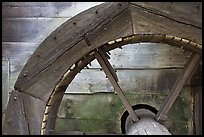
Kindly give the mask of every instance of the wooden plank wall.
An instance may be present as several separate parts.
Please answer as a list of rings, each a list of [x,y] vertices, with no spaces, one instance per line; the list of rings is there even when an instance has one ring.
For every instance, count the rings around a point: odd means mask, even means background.
[[[8,100],[8,92],[12,90],[16,80],[25,63],[40,43],[53,31],[64,22],[77,14],[89,8],[102,3],[100,2],[55,2],[3,2],[2,6],[2,69],[3,75],[2,79],[3,83],[3,105],[2,110],[4,110]],[[162,94],[166,94],[170,90],[176,79],[183,69],[186,62],[190,55],[189,51],[167,45],[151,43],[145,43],[143,44],[133,44],[128,46],[124,46],[122,50],[118,49],[111,51],[111,59],[109,60],[113,66],[113,68],[117,70],[117,74],[119,79],[119,83],[124,91],[130,94],[136,92],[139,94],[156,95],[159,90]],[[85,100],[80,94],[92,94],[97,92],[104,93],[114,93],[113,88],[108,80],[100,69],[100,66],[95,59],[88,67],[90,69],[83,69],[70,84],[65,93],[64,102],[68,98],[77,103],[77,99],[80,96],[79,100]],[[63,118],[64,113],[61,113],[57,116]],[[66,107],[60,109],[60,113],[66,109]],[[73,94],[67,98],[66,94]],[[75,94],[79,94],[79,96]]]
[[[3,76],[2,78],[3,84],[2,88],[4,96],[2,109],[4,109],[8,101],[8,92],[12,90],[16,80],[20,72],[28,59],[32,54],[39,44],[53,31],[59,26],[67,20],[79,13],[83,11],[101,3],[102,2],[88,2],[84,3],[78,2],[3,2],[2,5],[2,68]]]

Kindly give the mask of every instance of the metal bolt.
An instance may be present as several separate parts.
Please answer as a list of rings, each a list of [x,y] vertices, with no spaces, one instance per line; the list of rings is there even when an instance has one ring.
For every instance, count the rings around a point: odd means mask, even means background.
[[[28,75],[26,74],[22,75],[25,77]]]
[[[14,100],[17,100],[17,97],[15,95]]]

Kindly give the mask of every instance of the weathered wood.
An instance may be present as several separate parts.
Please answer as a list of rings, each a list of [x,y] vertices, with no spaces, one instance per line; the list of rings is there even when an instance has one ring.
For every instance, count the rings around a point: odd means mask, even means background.
[[[197,26],[202,28],[202,19],[201,21],[202,15],[202,3],[200,2],[167,2],[163,3],[159,2],[130,2],[137,5],[139,7],[153,13],[158,14],[158,16],[164,16],[168,18],[176,21],[185,23],[191,25]]]
[[[11,3],[7,2],[7,4],[3,4],[2,9],[2,17],[5,18],[31,18],[35,17],[42,18],[42,17],[49,18],[68,18],[72,17],[85,10],[94,6],[101,4],[102,2],[60,2],[49,2],[43,3],[45,2],[40,3],[36,2],[30,4],[30,2],[18,3],[13,2]]]
[[[105,54],[105,51],[104,50],[100,48],[100,50],[99,48],[97,52],[100,54],[101,60],[102,58],[106,66],[110,72],[111,74],[114,78],[116,82],[118,82],[118,78],[117,75],[114,70],[112,66],[108,60]],[[97,58],[97,60],[98,60],[98,59]],[[103,69],[103,68],[102,67],[102,69]]]
[[[35,51],[24,67],[14,87],[21,91],[26,92],[34,92],[32,94],[41,98],[47,97],[47,95],[42,93],[44,95],[35,95],[37,94],[34,88],[39,89],[37,88],[42,87],[41,89],[45,89],[50,92],[52,91],[53,87],[60,78],[67,68],[71,67],[72,64],[84,55],[93,49],[93,47],[89,46],[82,41],[81,43],[82,36],[101,23],[101,21],[110,16],[114,11],[119,10],[121,6],[117,3],[113,4],[113,3],[104,4],[100,5],[101,8],[97,9],[99,14],[102,18],[98,18],[99,20],[92,18],[96,15],[95,11],[97,7],[91,8],[91,10],[86,11],[71,19],[67,22],[62,25],[47,38]],[[32,90],[29,91],[28,88],[32,85]],[[48,86],[46,83],[46,81],[51,81]],[[73,24],[73,21],[76,22],[76,25]],[[96,24],[91,25],[93,21]],[[99,13],[102,9],[103,13]],[[77,26],[78,28],[80,24],[80,28],[76,29]],[[24,74],[28,75],[25,78]],[[81,21],[82,18],[86,20]],[[42,85],[47,86],[43,88]],[[84,17],[85,13],[87,18]],[[51,46],[53,48],[47,48]],[[70,45],[66,45],[65,42],[68,44]],[[53,74],[54,70],[56,73]],[[54,75],[51,76],[50,73]],[[104,12],[107,14],[103,14]],[[66,62],[64,62],[65,60],[66,58]],[[62,63],[60,66],[60,62]],[[57,76],[53,76],[56,74]],[[48,80],[49,78],[50,76],[50,80]],[[42,78],[42,80],[38,81]],[[56,39],[53,38],[56,37]],[[123,8],[123,3],[122,6]],[[100,45],[95,45],[98,46]]]
[[[185,82],[190,85],[195,85],[200,83],[201,86],[202,84],[201,85],[202,82],[202,77],[201,79],[202,74],[202,70],[200,72],[200,66],[201,68],[203,67],[199,65],[201,64],[199,63],[198,62],[195,66],[195,68],[191,73],[187,81]],[[195,82],[198,80],[200,80],[200,82]]]
[[[10,80],[10,73],[9,69],[10,67],[10,63],[8,59],[7,60],[3,59],[5,60],[2,59],[2,113],[3,115],[6,108],[9,98],[8,99],[9,94],[9,90],[10,92],[9,88],[10,82],[9,84]]]
[[[102,50],[101,52],[99,48],[97,52],[96,50],[95,55],[104,72],[108,78],[112,85],[116,91],[118,96],[129,113],[129,114],[134,122],[137,122],[139,120],[138,117],[132,108],[130,104],[124,95],[123,91],[122,90],[117,82],[116,77],[115,79],[116,74],[113,74],[113,69],[108,61],[106,57],[104,58],[103,52]]]
[[[50,109],[49,116],[48,114],[48,119],[46,124],[46,128],[49,130],[46,130],[46,134],[50,134],[50,131],[51,133],[54,129],[56,124],[55,125],[56,120],[55,122],[57,115],[57,113],[59,109],[59,107],[61,103],[62,97],[63,99],[64,91],[60,91],[62,92],[57,92],[55,95],[54,102]]]
[[[27,59],[32,55],[34,51],[37,47],[40,44],[36,43],[29,43],[13,42],[2,42],[2,57],[4,58],[15,59],[20,57],[20,59]]]
[[[5,6],[12,7],[45,7],[51,4],[52,5],[70,5],[70,3],[64,2],[61,3],[55,2],[50,3],[46,2],[3,2],[2,5],[4,8]]]
[[[63,17],[69,18],[73,15],[70,14],[66,16],[60,16],[60,13],[67,8],[74,10],[74,8],[72,4],[71,2],[66,2],[60,5],[58,4],[61,4],[56,2],[54,3],[45,3],[45,5],[44,6],[42,2],[41,5],[34,5],[37,4],[36,2],[30,5],[31,6],[26,5],[28,6],[24,5],[27,4],[25,1],[23,6],[21,6],[15,3],[11,3],[11,5],[3,5],[2,10],[2,17],[5,18],[21,18],[42,17],[50,17],[48,18]],[[73,8],[71,8],[72,6]],[[57,4],[59,5],[56,5]]]
[[[186,68],[183,73],[183,74],[180,75],[175,83],[172,88],[169,94],[164,103],[159,110],[155,118],[157,121],[160,120],[164,120],[165,118],[165,116],[168,112],[175,100],[179,94],[181,90],[183,87],[183,86],[188,79],[189,77],[196,67],[197,64],[200,63],[201,57],[201,55],[194,53],[189,60],[188,64],[187,64]]]
[[[159,92],[164,94],[168,94],[168,92],[172,87],[177,77],[182,73],[183,69],[173,69],[153,70],[118,70],[116,71],[119,80],[119,84],[122,88],[124,92],[132,92],[136,93],[138,91],[145,93],[148,91],[153,94],[157,94]],[[84,92],[82,93],[92,94],[98,92],[114,92],[114,91],[111,85],[106,77],[102,71],[98,69],[83,69],[75,78],[72,82],[68,87],[66,91],[66,93],[79,93]]]
[[[88,34],[87,33],[86,37],[91,45],[92,46],[97,46],[102,45],[109,42],[109,41],[133,34],[132,29],[132,24],[130,12],[127,6],[120,5],[118,10],[115,10],[112,15],[111,15],[98,26],[92,31]],[[99,13],[102,11],[98,11]]]
[[[18,83],[18,79],[17,82],[15,85],[15,89],[16,88],[16,84],[21,84],[21,88],[19,88],[21,92],[24,92],[30,94],[35,97],[41,99],[45,101],[49,98],[49,96],[53,90],[50,86],[55,86],[55,84],[59,81],[61,77],[60,75],[64,74],[69,67],[68,65],[75,63],[76,60],[75,60],[79,54],[85,54],[87,48],[89,48],[86,44],[84,40],[75,45],[76,46],[71,51],[73,50],[77,52],[72,52],[69,54],[64,54],[64,56],[60,57],[57,62],[55,61],[54,65],[51,66],[53,67],[49,67],[49,66],[37,74],[35,75],[30,74],[31,72],[35,72],[39,70],[30,70],[30,72],[26,70],[23,70],[27,72],[21,73],[20,75],[22,74],[22,79],[26,80],[28,85],[27,87],[23,86],[22,87],[22,83]],[[83,47],[84,49],[84,53],[83,51],[79,51],[75,50],[79,47]],[[39,58],[39,60],[38,62],[44,64],[42,63],[47,61],[45,60],[41,60],[40,57],[36,57]],[[38,92],[38,88],[42,89],[42,92]],[[73,60],[68,59],[70,58],[68,57],[73,56]],[[39,82],[39,77],[41,77],[40,80]],[[49,74],[52,73],[52,75]]]
[[[18,91],[42,100],[46,102],[58,83],[65,72],[75,63],[90,52],[103,45],[111,40],[116,39],[130,35],[135,34],[140,34],[149,33],[153,34],[157,33],[162,34],[170,34],[174,36],[178,36],[183,37],[198,43],[202,43],[202,33],[200,29],[191,25],[187,25],[173,20],[170,20],[166,17],[157,15],[137,7],[133,7],[133,5],[126,3],[104,3],[79,14],[64,23],[47,37],[40,45],[35,51],[24,67],[19,76],[14,88],[20,90]],[[201,48],[200,47],[199,51],[202,55]],[[14,111],[18,112],[17,110]]]
[[[202,126],[202,86],[194,86],[192,89],[194,100],[195,116],[194,114],[195,120],[195,134],[198,135],[202,135],[202,129],[203,131]]]
[[[182,38],[186,38],[194,41],[201,44],[202,42],[202,33],[201,28],[197,28],[192,26],[181,23],[162,16],[157,15],[159,14],[154,14],[138,7],[132,4],[130,4],[130,8],[132,17],[134,34],[150,33],[151,34],[165,34],[169,35],[178,36]],[[189,15],[186,16],[191,16],[191,14]]]
[[[68,18],[57,18],[53,19],[45,18],[39,18],[41,19],[36,18],[26,19],[27,18],[21,19],[10,18],[6,18],[2,20],[2,32],[5,32],[3,33],[2,34],[2,41],[5,42],[27,42],[40,43],[53,31],[59,26],[66,21],[67,21]]]
[[[23,93],[19,92],[19,94],[21,97],[23,101],[24,112],[26,115],[26,121],[28,122],[29,128],[29,134],[32,135],[40,135],[41,124],[42,122],[42,117],[43,117],[46,104],[47,103],[43,101],[32,97],[32,96],[27,95]]]
[[[5,114],[5,117],[2,128],[3,135],[28,135],[30,134],[29,129],[30,131],[29,127],[24,106],[23,100],[20,94],[16,91],[12,91],[10,97]]]
[[[155,69],[162,69],[170,67],[174,68],[183,68],[187,60],[190,56],[190,52],[188,51],[183,51],[182,49],[164,44],[156,43],[145,43],[141,44],[137,44],[125,45],[122,50],[118,48],[111,51],[110,50],[111,56],[110,54],[111,59],[109,60],[114,68],[129,69],[127,68],[134,69]],[[99,65],[95,59],[91,64],[90,68],[99,68]]]

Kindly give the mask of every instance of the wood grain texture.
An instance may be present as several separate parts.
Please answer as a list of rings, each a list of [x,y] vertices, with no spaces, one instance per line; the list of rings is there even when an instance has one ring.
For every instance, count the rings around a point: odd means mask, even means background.
[[[99,25],[101,21],[107,18],[110,20],[109,16],[117,10],[125,10],[117,3],[104,3],[106,4],[101,4],[98,10],[97,6],[88,11],[86,11],[71,19],[65,23],[61,26],[55,31],[46,39],[41,44],[35,51],[24,67],[15,85],[15,88],[19,89],[24,92],[34,92],[29,94],[31,94],[37,97],[47,99],[47,94],[45,94],[37,95],[39,92],[36,93],[34,89],[37,88],[37,89],[43,85],[46,86],[54,86],[59,79],[66,70],[83,55],[84,55],[91,51],[94,47],[89,47],[86,43],[82,41],[84,34],[85,34]],[[98,11],[102,10],[105,14],[99,12],[103,18],[99,18],[99,20],[96,20],[95,15],[96,7]],[[46,91],[51,92],[53,88],[44,87],[41,89],[46,89]],[[86,18],[82,18],[86,13]],[[48,46],[53,48],[48,50]],[[54,74],[51,77],[50,72]],[[49,85],[46,84],[48,80],[49,82]],[[123,7],[127,7],[126,3]],[[76,25],[72,24],[76,21]],[[38,80],[42,78],[41,82]],[[94,25],[90,25],[93,23],[94,21]],[[81,26],[77,29],[75,28]],[[26,83],[22,81],[26,81],[27,85]],[[26,74],[26,77],[23,75]],[[60,62],[62,63],[60,66]],[[54,71],[57,73],[52,72]],[[50,80],[47,79],[49,79],[50,76]],[[100,45],[95,45],[98,46]]]
[[[5,12],[2,12],[2,17],[5,18],[24,18],[41,17],[47,17],[51,18],[58,17],[72,17],[69,15],[65,16],[61,16],[60,13],[61,12],[67,8],[73,7],[73,3],[71,2],[39,2],[41,3],[35,2],[27,2],[19,3],[13,2],[11,3],[8,2],[3,4],[2,9]]]
[[[6,116],[3,128],[3,134],[7,134],[12,135],[10,134],[17,135],[19,134],[24,135],[29,134],[33,135],[40,134],[40,130],[42,119],[44,113],[44,109],[46,104],[47,103],[43,101],[32,97],[23,93],[16,91],[12,91],[6,112]],[[13,129],[12,130],[12,131],[9,130]]]
[[[145,9],[150,12],[157,14],[176,21],[185,23],[187,24],[196,26],[202,28],[202,3],[200,2],[167,2],[163,3],[159,2],[130,2],[132,3],[143,9]]]
[[[29,134],[32,135],[38,135],[40,134],[40,130],[42,121],[42,116],[43,118],[44,111],[46,104],[47,103],[43,101],[32,97],[32,96],[27,95],[23,93],[19,92],[20,95],[23,101],[24,108],[26,116],[26,119],[28,123],[29,127]]]
[[[154,14],[151,12],[149,12],[134,5],[131,5],[130,8],[132,16],[133,25],[134,33],[137,34],[149,33],[150,34],[164,34],[176,36],[183,38],[187,38],[188,39],[196,42],[201,44],[202,42],[202,33],[201,28],[198,28],[172,20],[163,16],[159,16],[158,14]]]
[[[63,23],[69,19],[70,18],[54,18],[56,19],[50,18],[7,18],[2,20],[2,29],[3,33],[2,34],[2,41],[5,42],[19,42],[40,43],[53,31],[59,26]]]
[[[202,43],[202,29],[192,24],[199,23],[197,20],[193,22],[188,18],[186,22],[191,24],[182,23],[182,20],[176,21],[177,16],[165,17],[169,15],[167,14],[160,16],[161,12],[156,11],[152,12],[143,8],[134,5],[129,3],[116,3],[104,3],[98,6],[89,9],[66,21],[55,30],[39,45],[25,65],[20,74],[15,84],[14,88],[20,92],[29,96],[25,100],[31,104],[36,101],[30,101],[29,97],[36,99],[40,102],[47,102],[50,96],[55,89],[61,79],[67,70],[68,70],[77,62],[86,55],[97,48],[110,41],[123,37],[129,36],[135,34],[167,34],[189,39],[198,43]],[[37,107],[43,104],[40,108],[40,114],[33,117],[33,118],[37,117],[37,124],[31,117],[29,125],[34,126],[39,126],[39,119],[43,117],[41,112],[44,108],[44,103],[35,103],[33,107]],[[54,117],[55,111],[63,94],[58,94],[58,101],[53,105],[53,109],[51,117]],[[32,117],[31,110],[27,109],[25,103],[24,105],[27,116]],[[39,134],[39,127],[29,131],[34,133]],[[17,127],[13,132],[20,134]],[[49,122],[52,124],[54,119],[50,118]],[[22,35],[29,35],[29,31]],[[189,13],[184,13],[186,18]],[[22,110],[15,110],[16,113]],[[54,127],[48,127],[48,129],[52,129]],[[37,33],[40,29],[33,32]],[[35,29],[31,29],[30,33]],[[24,120],[23,117],[19,120]],[[7,33],[13,33],[11,31]],[[73,78],[75,76],[69,76]],[[34,113],[39,111],[36,110]]]
[[[2,130],[4,135],[29,135],[29,129],[28,122],[26,118],[26,114],[25,112],[23,100],[19,92],[15,91],[12,91],[10,97],[8,105],[5,113],[5,117]]]

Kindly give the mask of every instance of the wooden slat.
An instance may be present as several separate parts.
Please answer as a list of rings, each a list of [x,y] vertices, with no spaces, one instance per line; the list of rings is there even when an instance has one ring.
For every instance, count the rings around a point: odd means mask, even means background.
[[[97,5],[101,4],[102,2],[60,2],[45,2],[47,3],[42,2],[41,5],[37,2],[31,3],[30,2],[18,3],[13,2],[11,3],[3,4],[2,9],[2,17],[5,18],[31,18],[35,17],[40,18],[44,17],[45,18],[68,18],[72,17],[85,10]]]
[[[112,73],[113,73],[113,69],[110,64],[108,65],[107,66],[108,61],[106,57],[105,59],[101,54],[100,52],[95,52],[95,55],[98,61],[102,68],[112,85],[116,91],[118,96],[129,113],[129,114],[134,122],[137,122],[139,120],[138,117],[131,106],[128,101],[124,95],[122,90],[116,80],[115,77],[116,74],[113,75]],[[112,69],[112,70],[111,72],[111,68]],[[98,50],[100,50],[99,48]]]
[[[195,86],[192,88],[193,92],[192,90],[194,98],[194,104],[195,110],[194,114],[195,112],[194,118],[195,116],[195,134],[198,135],[202,135],[202,129],[203,131],[202,126],[202,86]]]
[[[151,70],[131,70],[125,69],[123,70],[117,70],[117,74],[119,79],[119,84],[122,85],[124,92],[128,91],[131,92],[141,91],[142,92],[149,92],[153,94],[157,94],[159,92],[164,94],[168,94],[167,90],[168,91],[170,91],[174,83],[179,75],[183,73],[183,69],[173,69]],[[84,69],[80,72],[82,73],[77,74],[73,81],[72,82],[68,87],[66,91],[66,93],[82,93],[91,94],[99,92],[113,92],[113,89],[111,85],[105,77],[101,70],[97,69]],[[200,78],[196,78],[191,80],[191,85],[202,85],[202,81]],[[185,83],[185,86],[189,86],[189,83]]]
[[[30,134],[29,130],[28,123],[27,119],[25,115],[26,114],[25,111],[22,97],[21,96],[18,91],[12,91],[10,95],[9,104],[8,102],[7,108],[5,113],[5,117],[3,125],[2,134],[5,135],[28,135]]]
[[[19,6],[18,5],[4,6],[2,8],[2,17],[5,18],[24,18],[41,17],[47,17],[51,18],[60,17],[64,17],[69,18],[73,16],[71,14],[60,16],[60,13],[67,8],[67,9],[74,10],[74,8],[71,2],[67,2],[61,5],[55,5],[52,3],[47,3],[47,5],[41,5]]]
[[[124,68],[137,69],[141,68],[146,69],[150,68],[155,69],[166,68],[170,67],[174,68],[184,68],[184,66],[187,60],[190,56],[190,52],[186,51],[184,51],[181,49],[177,47],[167,45],[158,43],[142,43],[144,44],[139,44],[125,45],[122,50],[118,48],[113,50],[114,51],[110,51],[111,55],[111,59],[109,60],[114,68]],[[91,68],[99,68],[99,66],[96,60],[95,59],[90,67]]]
[[[34,51],[37,47],[40,44],[38,43],[29,43],[13,42],[2,42],[2,58],[7,58],[14,59],[18,58],[23,59],[27,59],[32,55]]]
[[[183,87],[183,86],[188,79],[191,74],[194,70],[197,64],[200,63],[201,57],[202,56],[197,53],[194,53],[189,60],[189,63],[187,65],[185,70],[184,71],[177,80],[173,86],[169,94],[164,103],[160,108],[156,116],[156,120],[158,121],[159,120],[164,120],[165,118],[165,116],[168,112],[175,100],[179,94],[181,90]]]
[[[5,42],[25,42],[40,43],[53,31],[60,25],[70,18],[54,18],[56,19],[49,18],[51,19],[45,18],[40,18],[42,19],[34,18],[30,18],[32,19],[27,18],[21,19],[10,18],[6,19],[3,19],[2,22],[2,41]]]
[[[29,6],[42,7],[47,5],[47,2],[3,2],[2,5],[3,7],[7,6],[8,7],[15,7],[13,6],[18,7],[23,7],[27,6],[28,7]]]

